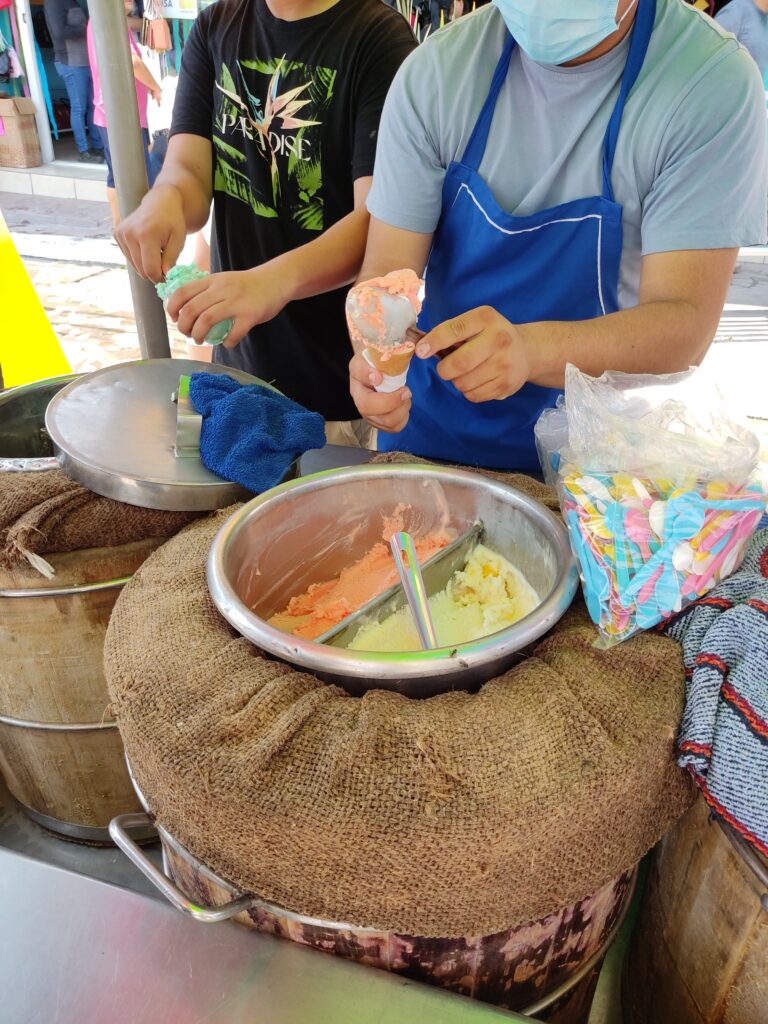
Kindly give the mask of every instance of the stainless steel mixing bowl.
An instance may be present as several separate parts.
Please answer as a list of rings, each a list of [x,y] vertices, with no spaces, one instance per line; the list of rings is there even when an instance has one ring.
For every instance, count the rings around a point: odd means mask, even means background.
[[[267,652],[360,695],[370,689],[389,689],[422,698],[453,689],[472,690],[518,661],[519,652],[548,631],[562,617],[572,600],[579,581],[564,526],[553,514],[537,502],[509,486],[467,471],[423,465],[381,465],[355,467],[321,473],[286,483],[250,501],[224,524],[211,546],[207,569],[210,594],[221,613],[239,633]],[[266,620],[311,584],[332,579],[382,539],[384,517],[394,514],[401,509],[404,529],[416,536],[442,526],[462,532],[481,519],[485,526],[485,543],[512,561],[522,571],[543,600],[536,610],[515,624],[483,639],[454,647],[414,653],[373,653],[344,650],[295,637],[270,626]]]

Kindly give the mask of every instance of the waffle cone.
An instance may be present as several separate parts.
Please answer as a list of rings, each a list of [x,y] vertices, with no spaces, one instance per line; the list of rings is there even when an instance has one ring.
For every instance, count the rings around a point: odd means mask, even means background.
[[[383,374],[389,376],[397,376],[407,371],[414,353],[414,347],[407,351],[397,353],[385,359],[386,350],[378,349],[368,346],[366,352],[369,360],[372,365]]]

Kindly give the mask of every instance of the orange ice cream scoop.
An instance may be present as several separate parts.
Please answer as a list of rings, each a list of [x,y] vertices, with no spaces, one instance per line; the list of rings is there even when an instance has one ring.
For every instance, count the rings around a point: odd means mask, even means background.
[[[411,269],[405,269],[392,272],[386,276],[363,282],[352,288],[347,297],[346,312],[350,335],[354,341],[362,345],[384,348],[402,345],[409,330],[415,326],[421,307],[420,295],[423,282]]]
[[[382,541],[377,543],[361,558],[343,570],[339,576],[331,580],[313,584],[303,593],[292,597],[286,608],[269,619],[270,625],[289,633],[310,640],[317,638],[395,583],[398,579],[398,573],[388,544]],[[446,530],[437,530],[414,540],[419,563],[423,564],[453,539]]]

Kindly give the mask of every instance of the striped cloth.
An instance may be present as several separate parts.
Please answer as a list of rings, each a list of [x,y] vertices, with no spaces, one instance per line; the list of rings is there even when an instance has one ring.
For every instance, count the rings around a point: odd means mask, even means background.
[[[678,764],[690,772],[713,811],[733,827],[762,854],[768,857],[768,527],[764,519],[750,546],[741,568],[700,600],[687,607],[662,628],[682,645],[687,678],[686,703],[678,740]]]

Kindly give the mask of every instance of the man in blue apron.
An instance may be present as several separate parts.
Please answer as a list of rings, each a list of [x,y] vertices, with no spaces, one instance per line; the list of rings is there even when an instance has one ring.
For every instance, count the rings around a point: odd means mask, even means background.
[[[373,391],[379,375],[357,354],[351,364],[351,391],[359,410],[379,431],[378,447],[479,466],[528,470],[537,469],[532,429],[542,409],[555,403],[569,361],[595,376],[607,369],[654,373],[677,371],[702,360],[715,333],[739,246],[764,243],[766,231],[765,105],[762,84],[750,58],[736,40],[680,0],[495,0],[494,5],[448,26],[403,64],[385,104],[368,207],[372,217],[361,281],[406,266],[425,276],[426,298],[419,326],[426,333],[411,364],[406,387],[390,395]]]

